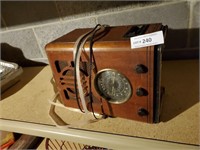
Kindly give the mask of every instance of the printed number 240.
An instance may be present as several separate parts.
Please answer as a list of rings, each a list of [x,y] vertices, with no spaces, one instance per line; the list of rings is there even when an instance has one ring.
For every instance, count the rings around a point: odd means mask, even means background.
[[[142,39],[142,43],[147,43],[152,42],[152,38],[145,38],[147,39]]]

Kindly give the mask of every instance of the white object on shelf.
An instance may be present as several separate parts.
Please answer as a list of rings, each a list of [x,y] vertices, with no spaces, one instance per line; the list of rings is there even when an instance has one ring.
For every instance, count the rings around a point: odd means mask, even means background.
[[[15,84],[18,80],[19,82],[19,78],[23,71],[21,67],[18,64],[5,61],[1,60],[0,61],[0,70],[1,86],[1,92],[3,92],[11,86]]]

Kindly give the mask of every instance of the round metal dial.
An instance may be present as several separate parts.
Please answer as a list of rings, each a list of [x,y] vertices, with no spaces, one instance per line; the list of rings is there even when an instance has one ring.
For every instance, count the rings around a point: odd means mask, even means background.
[[[118,104],[123,103],[128,100],[131,96],[132,94],[132,90],[131,85],[129,81],[124,75],[117,71],[112,69],[106,69],[97,73],[97,74],[94,81],[95,88],[98,93],[109,102],[112,103]]]

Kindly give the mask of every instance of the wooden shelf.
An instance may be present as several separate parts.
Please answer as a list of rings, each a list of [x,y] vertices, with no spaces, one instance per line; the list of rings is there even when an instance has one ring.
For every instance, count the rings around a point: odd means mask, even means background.
[[[177,149],[198,149],[199,141],[199,100],[198,96],[199,76],[199,64],[198,60],[182,60],[177,61],[163,61],[162,83],[166,90],[165,94],[163,97],[163,108],[161,118],[161,122],[157,124],[150,124],[119,118],[109,118],[93,123],[84,125],[80,127],[73,127],[66,129],[62,129],[55,126],[48,114],[50,106],[48,100],[52,98],[54,94],[54,89],[50,82],[53,75],[49,66],[43,67],[36,67],[24,68],[24,72],[21,78],[21,81],[2,94],[2,99],[0,102],[0,130],[10,131],[38,136],[77,142],[115,149],[131,149],[135,148],[139,149],[143,148],[154,149],[170,148]],[[61,108],[57,108],[56,111],[58,115],[70,124],[82,118],[83,114]]]

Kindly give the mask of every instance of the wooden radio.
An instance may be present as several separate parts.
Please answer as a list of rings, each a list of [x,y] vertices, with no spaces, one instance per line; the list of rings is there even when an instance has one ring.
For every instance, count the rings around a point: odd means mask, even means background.
[[[130,37],[151,33],[162,30],[165,37],[167,27],[159,23],[155,24],[134,25],[110,27],[106,26],[97,29],[77,29],[47,44],[45,48],[53,74],[58,91],[61,98],[61,102],[67,107],[78,108],[83,112],[86,110],[109,116],[114,117],[119,117],[151,123],[159,122],[161,103],[161,52],[164,45],[149,46],[141,48],[131,49]],[[84,98],[85,102],[81,101],[81,97]]]

